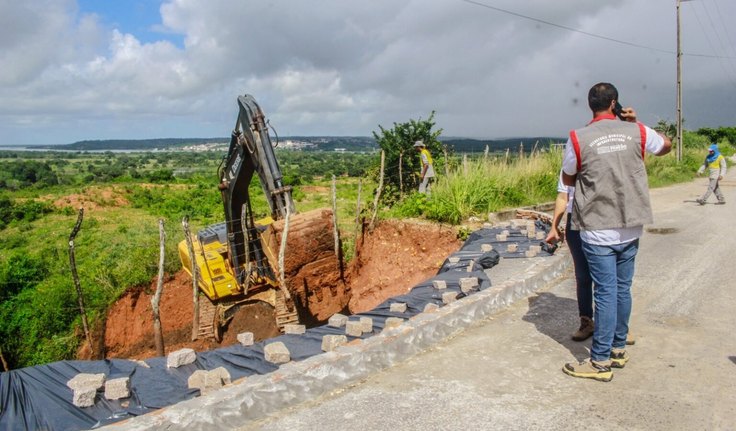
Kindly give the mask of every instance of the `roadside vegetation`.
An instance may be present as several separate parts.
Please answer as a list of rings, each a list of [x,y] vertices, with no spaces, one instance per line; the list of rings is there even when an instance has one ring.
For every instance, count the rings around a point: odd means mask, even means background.
[[[88,317],[93,327],[104,317],[108,307],[132,286],[150,286],[158,270],[158,220],[163,218],[167,234],[165,268],[169,274],[181,269],[175,247],[182,238],[181,219],[187,215],[193,232],[224,219],[216,172],[223,152],[62,153],[61,152],[0,152],[0,353],[8,369],[74,358],[83,337],[76,296],[69,267],[68,242],[80,205],[86,208],[81,229],[75,240],[76,261]],[[439,140],[442,130],[436,128],[433,113],[425,120],[413,120],[373,134],[385,156],[384,180],[377,217],[424,218],[441,223],[460,224],[474,216],[484,221],[488,212],[551,201],[555,196],[562,149],[551,142],[499,152],[456,153]],[[370,220],[380,177],[380,152],[360,153],[276,151],[286,184],[294,186],[294,200],[299,211],[332,206],[331,187],[335,176],[338,220],[346,259],[353,255],[359,188],[361,216]],[[684,132],[683,162],[678,163],[674,152],[667,156],[646,158],[651,186],[656,187],[692,179],[710,142],[717,141],[724,156],[733,155],[736,127]],[[412,142],[422,138],[434,156],[437,180],[429,197],[417,193],[419,162]],[[266,216],[268,208],[256,178],[250,188],[255,216]]]

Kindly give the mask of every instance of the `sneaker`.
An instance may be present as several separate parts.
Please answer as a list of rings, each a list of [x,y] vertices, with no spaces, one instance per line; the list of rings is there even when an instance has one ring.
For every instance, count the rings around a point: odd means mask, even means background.
[[[565,364],[562,370],[564,373],[574,377],[587,378],[607,382],[611,381],[613,374],[611,370],[612,361],[610,360],[603,362],[592,361],[591,359],[585,359],[587,360],[577,363],[569,363]]]
[[[572,334],[572,340],[577,341],[583,341],[587,339],[593,335],[594,329],[594,324],[593,320],[589,317],[585,316],[580,316],[580,326],[578,330]]]
[[[697,201],[696,202],[700,205],[705,205],[705,200],[699,198],[695,200]]]
[[[725,205],[726,202],[724,201],[720,201],[716,202],[716,205]]]
[[[630,358],[626,350],[622,349],[613,348],[611,352],[611,357],[610,355],[611,363],[611,368],[623,368]]]
[[[628,333],[627,334],[626,341],[626,345],[634,345],[636,342],[636,340],[630,332]]]

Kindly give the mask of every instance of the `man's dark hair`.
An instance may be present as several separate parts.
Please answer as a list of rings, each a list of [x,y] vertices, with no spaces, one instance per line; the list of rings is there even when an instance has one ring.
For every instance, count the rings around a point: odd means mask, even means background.
[[[597,83],[589,90],[588,99],[590,109],[594,112],[598,112],[606,110],[609,108],[613,100],[618,100],[618,90],[610,83]]]

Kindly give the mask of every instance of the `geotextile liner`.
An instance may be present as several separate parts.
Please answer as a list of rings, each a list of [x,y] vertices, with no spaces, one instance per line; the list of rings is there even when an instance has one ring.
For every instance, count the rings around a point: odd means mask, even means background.
[[[345,329],[325,325],[308,329],[301,335],[283,335],[245,347],[239,344],[199,353],[194,363],[175,368],[167,368],[165,356],[141,361],[115,359],[92,361],[62,361],[0,373],[0,430],[71,430],[92,429],[150,412],[198,396],[199,389],[188,389],[188,378],[197,370],[211,370],[224,366],[233,380],[277,370],[278,366],[265,360],[263,351],[266,344],[279,341],[285,344],[293,361],[299,361],[322,353],[321,346],[323,336],[328,334],[345,335]],[[446,292],[458,292],[457,299],[491,287],[491,281],[486,272],[502,258],[524,257],[530,246],[539,245],[540,241],[523,236],[518,228],[510,227],[483,228],[471,234],[459,251],[447,258],[435,276],[416,285],[408,293],[388,299],[370,311],[350,316],[351,321],[365,316],[373,319],[373,332],[357,337],[347,336],[348,341],[380,333],[389,317],[407,319],[421,313],[429,303],[443,306],[442,294]],[[93,407],[77,408],[72,402],[73,393],[66,383],[80,373],[105,374],[107,380],[122,377],[130,378],[130,397],[118,400],[105,400],[104,389],[98,390]],[[479,284],[464,294],[460,288],[460,279],[475,276]],[[392,303],[406,303],[406,311],[402,313],[389,311]],[[506,241],[498,241],[495,236],[505,230],[510,231]],[[506,243],[517,243],[518,251],[511,253],[507,251]],[[433,281],[445,281],[446,289],[435,289]],[[537,230],[546,232],[549,227],[537,221]],[[493,249],[489,251],[483,244],[491,244]],[[543,251],[539,257],[551,255]]]

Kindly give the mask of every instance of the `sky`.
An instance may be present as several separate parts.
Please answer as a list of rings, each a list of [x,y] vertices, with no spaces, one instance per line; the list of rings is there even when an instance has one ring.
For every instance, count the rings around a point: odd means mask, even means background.
[[[79,140],[216,137],[228,137],[237,119],[237,95],[252,94],[279,136],[367,136],[398,123],[426,119],[435,111],[436,126],[445,137],[496,138],[531,136],[563,136],[591,119],[586,92],[596,82],[610,82],[618,87],[621,104],[635,108],[642,122],[653,126],[660,120],[676,122],[677,66],[677,0],[403,0],[207,0],[0,0],[0,145],[68,144]],[[683,128],[736,126],[736,0],[687,0],[681,4]]]

